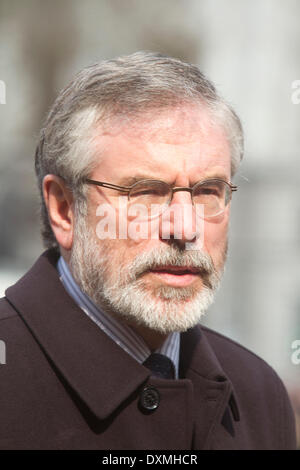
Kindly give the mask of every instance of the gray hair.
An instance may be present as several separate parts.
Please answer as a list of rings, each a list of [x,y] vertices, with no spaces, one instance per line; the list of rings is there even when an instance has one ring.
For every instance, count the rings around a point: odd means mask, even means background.
[[[52,247],[59,251],[59,247],[52,230],[42,192],[43,179],[48,173],[61,176],[74,194],[75,213],[85,215],[87,207],[86,200],[87,187],[83,183],[84,178],[89,176],[97,161],[97,154],[94,143],[97,124],[113,126],[112,119],[121,117],[124,121],[131,120],[152,111],[188,103],[205,105],[210,111],[212,115],[225,129],[231,149],[231,166],[232,176],[236,171],[243,155],[243,132],[240,120],[230,105],[218,95],[214,86],[200,71],[197,66],[183,62],[177,59],[155,53],[142,51],[130,55],[100,62],[82,69],[67,87],[62,90],[50,110],[40,134],[35,157],[35,168],[41,199],[41,229],[44,246],[48,248]]]

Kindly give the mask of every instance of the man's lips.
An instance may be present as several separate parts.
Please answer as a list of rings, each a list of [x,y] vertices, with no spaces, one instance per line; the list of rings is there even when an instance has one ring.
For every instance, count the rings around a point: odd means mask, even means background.
[[[200,270],[197,268],[185,266],[184,266],[165,265],[167,266],[160,266],[150,269],[151,272],[155,272],[166,273],[177,275],[190,274],[199,274]]]
[[[149,270],[155,277],[167,284],[177,287],[182,287],[187,286],[193,282],[197,279],[199,279],[200,270],[197,268],[185,266],[180,266],[166,265],[164,266],[158,266]]]

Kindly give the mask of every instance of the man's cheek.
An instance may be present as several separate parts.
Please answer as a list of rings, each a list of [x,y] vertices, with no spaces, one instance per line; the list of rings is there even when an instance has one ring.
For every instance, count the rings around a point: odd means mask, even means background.
[[[223,259],[224,254],[224,250],[226,250],[227,245],[228,223],[228,219],[226,222],[224,219],[223,223],[219,224],[206,223],[204,226],[204,246],[213,259],[214,262],[219,262],[220,259]]]

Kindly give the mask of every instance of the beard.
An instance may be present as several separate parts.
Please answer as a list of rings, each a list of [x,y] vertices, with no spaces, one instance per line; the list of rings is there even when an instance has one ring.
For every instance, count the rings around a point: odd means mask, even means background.
[[[121,240],[98,240],[92,229],[86,223],[85,219],[82,215],[76,220],[73,245],[70,260],[70,269],[75,280],[83,292],[90,297],[96,306],[129,324],[133,323],[164,334],[168,334],[175,331],[182,332],[191,328],[198,324],[208,308],[213,302],[215,294],[219,286],[227,254],[227,242],[222,253],[221,268],[217,270],[209,254],[201,250],[186,250],[178,247],[176,242],[162,245],[143,252],[128,262],[124,261],[128,252],[128,246]],[[143,278],[143,274],[160,265],[190,266],[199,269],[202,280],[201,288],[193,286],[175,287],[165,285],[153,286]]]

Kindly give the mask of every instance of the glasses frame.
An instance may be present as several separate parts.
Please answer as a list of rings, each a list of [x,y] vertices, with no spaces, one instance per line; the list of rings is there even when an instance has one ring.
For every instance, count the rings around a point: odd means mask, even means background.
[[[127,193],[128,195],[128,201],[130,201],[130,191],[137,185],[143,183],[162,183],[169,187],[170,193],[170,197],[168,201],[165,205],[167,207],[169,206],[173,198],[174,193],[180,191],[188,191],[191,195],[192,203],[194,206],[193,193],[196,187],[203,185],[210,182],[220,182],[224,183],[229,187],[230,191],[230,195],[229,200],[225,203],[225,207],[228,205],[232,197],[232,193],[238,190],[237,186],[231,183],[219,178],[211,178],[201,181],[197,182],[193,187],[173,187],[167,183],[163,181],[159,180],[149,179],[140,180],[136,182],[130,186],[121,186],[111,183],[94,180],[87,178],[82,182],[84,183],[94,185]],[[215,215],[206,217],[214,217],[222,213],[225,209]]]

